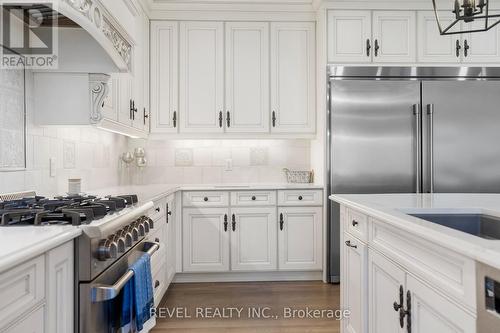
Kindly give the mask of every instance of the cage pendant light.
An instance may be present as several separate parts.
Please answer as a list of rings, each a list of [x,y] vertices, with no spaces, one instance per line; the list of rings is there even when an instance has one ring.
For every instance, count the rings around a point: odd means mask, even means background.
[[[468,33],[487,31],[500,23],[500,13],[489,13],[489,0],[454,0],[453,6],[450,4],[452,8],[446,8],[454,14],[454,20],[449,25],[443,25],[442,21],[439,16],[439,11],[442,11],[437,5],[436,0],[432,0],[435,15],[439,30],[441,35],[446,35]],[[444,1],[440,1],[442,4]]]

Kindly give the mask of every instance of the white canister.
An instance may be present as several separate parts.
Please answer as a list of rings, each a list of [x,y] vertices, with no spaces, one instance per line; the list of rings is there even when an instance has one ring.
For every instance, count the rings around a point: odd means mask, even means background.
[[[81,193],[81,179],[79,178],[71,178],[73,179],[68,179],[68,194],[71,195],[76,195]]]

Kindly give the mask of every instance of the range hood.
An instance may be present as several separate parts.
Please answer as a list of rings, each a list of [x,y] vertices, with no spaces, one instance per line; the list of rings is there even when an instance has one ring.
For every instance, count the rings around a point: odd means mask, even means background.
[[[98,0],[56,0],[55,5],[51,7],[43,4],[5,4],[11,0],[4,1],[3,6],[7,8],[22,9],[27,17],[21,18],[24,25],[32,19],[42,23],[34,29],[30,28],[39,36],[57,29],[57,68],[43,69],[32,69],[34,80],[34,93],[35,105],[34,120],[37,125],[58,125],[62,126],[89,125],[133,137],[143,137],[144,133],[121,123],[114,119],[106,117],[105,102],[110,90],[110,74],[131,72],[133,40]]]
[[[131,68],[133,41],[124,28],[120,26],[114,18],[98,0],[65,0],[53,1],[54,7],[42,3],[38,4],[25,3],[17,1],[3,0],[2,7],[12,13],[17,13],[11,9],[24,9],[18,12],[27,17],[17,18],[26,24],[28,22],[39,22],[36,27],[30,27],[30,31],[37,35],[42,35],[55,29],[58,41],[57,54],[59,66],[49,71],[73,72],[101,72],[105,73],[120,72],[128,72]]]

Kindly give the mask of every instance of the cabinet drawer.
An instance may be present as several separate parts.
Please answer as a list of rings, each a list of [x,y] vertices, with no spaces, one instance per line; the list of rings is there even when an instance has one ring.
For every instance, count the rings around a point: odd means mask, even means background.
[[[276,191],[239,191],[235,192],[231,192],[231,206],[251,206],[276,205]]]
[[[322,190],[279,190],[278,193],[278,204],[281,205],[311,206],[318,206],[322,205],[323,199]]]
[[[229,192],[207,191],[194,191],[192,192],[183,192],[183,206],[202,207],[214,207],[229,206]]]
[[[164,266],[165,266],[166,261],[167,249],[165,244],[161,243],[160,245],[160,249],[154,253],[151,257],[151,266],[152,276],[156,275],[159,270]]]
[[[154,242],[158,242],[166,244],[167,239],[166,238],[166,230],[165,232],[166,225],[165,223],[155,222],[154,229],[149,233],[147,237],[150,241]]]
[[[363,241],[367,242],[368,236],[368,217],[364,214],[352,209],[347,209],[347,220],[345,221],[347,225],[347,229],[349,233]]]
[[[44,256],[39,256],[4,273],[0,274],[0,323],[8,323],[14,318],[20,315],[44,299],[45,295],[45,261]]]
[[[25,317],[22,318],[17,322],[6,330],[1,332],[8,333],[41,333],[45,332],[45,307],[43,306],[31,313]]]
[[[475,264],[473,260],[456,253],[443,247],[414,235],[410,235],[405,231],[392,226],[385,222],[373,219],[370,223],[370,242],[373,248],[381,252],[388,257],[397,262],[408,271],[426,281],[437,289],[439,289],[446,295],[462,304],[474,312],[476,308],[476,299]]]
[[[167,204],[166,198],[154,202],[154,206],[150,211],[148,215],[152,220],[157,221],[165,217],[166,211],[166,202]]]

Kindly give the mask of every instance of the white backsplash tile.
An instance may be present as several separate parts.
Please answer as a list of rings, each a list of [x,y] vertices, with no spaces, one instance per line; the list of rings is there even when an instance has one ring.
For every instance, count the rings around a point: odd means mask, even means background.
[[[42,195],[52,196],[67,193],[67,179],[73,177],[82,177],[82,191],[88,191],[99,188],[119,185],[121,181],[127,181],[126,177],[121,178],[120,164],[118,157],[123,152],[128,150],[128,140],[123,136],[105,131],[89,126],[74,127],[48,126],[36,126],[33,122],[33,114],[36,110],[36,105],[33,100],[33,78],[31,73],[27,71],[26,76],[27,135],[26,140],[26,170],[13,172],[0,172],[0,193],[33,190]],[[49,170],[49,158],[54,158],[56,163],[55,177],[50,177]],[[2,96],[2,90],[0,86],[0,96]]]

